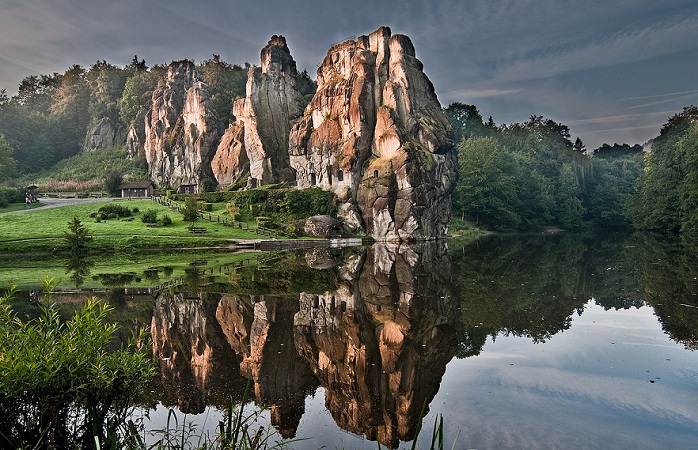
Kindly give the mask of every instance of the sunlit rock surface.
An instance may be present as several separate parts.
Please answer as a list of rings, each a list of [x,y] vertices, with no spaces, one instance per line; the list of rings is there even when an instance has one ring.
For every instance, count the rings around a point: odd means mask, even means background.
[[[220,184],[225,186],[236,182],[249,171],[250,181],[249,186],[254,187],[264,184],[280,182],[295,183],[295,175],[290,166],[288,151],[289,132],[292,124],[302,113],[302,97],[297,88],[297,71],[295,62],[283,36],[273,36],[261,52],[261,66],[250,69],[246,89],[246,97],[235,102],[233,109],[235,120],[226,131],[226,137],[219,146],[213,164],[213,171]],[[247,157],[242,157],[243,149]]]
[[[424,73],[410,39],[403,35],[391,35],[390,28],[382,27],[371,34],[333,46],[318,69],[318,90],[303,116],[291,130],[289,153],[299,189],[315,186],[335,191],[341,203],[339,212],[349,229],[365,231],[378,241],[437,239],[446,235],[450,211],[450,195],[456,182],[456,161],[451,138],[451,127],[439,104],[432,84]]]
[[[147,162],[150,178],[159,186],[170,186],[175,187],[182,183],[191,184],[199,184],[203,178],[213,177],[211,162],[224,131],[222,123],[218,120],[205,84],[198,79],[194,63],[187,60],[171,63],[168,70],[165,84],[153,92],[151,106],[141,118],[141,113],[136,119],[129,132],[127,139],[127,149],[131,155],[143,154]]]

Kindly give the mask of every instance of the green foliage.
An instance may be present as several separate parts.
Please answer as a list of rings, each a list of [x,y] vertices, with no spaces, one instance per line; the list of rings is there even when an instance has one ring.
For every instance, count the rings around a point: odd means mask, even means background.
[[[103,442],[118,439],[119,431],[124,432],[123,426],[131,407],[143,394],[146,383],[155,372],[148,356],[135,350],[146,338],[142,331],[123,348],[114,352],[108,351],[117,327],[107,323],[106,316],[113,309],[93,298],[84,304],[71,319],[64,322],[53,304],[45,303],[37,319],[24,321],[13,315],[6,296],[0,299],[0,365],[0,441],[3,447],[21,448],[77,448],[95,439]],[[52,285],[50,279],[45,287],[49,293]]]
[[[121,97],[117,103],[119,113],[119,117],[123,125],[129,126],[136,116],[141,108],[147,105],[151,98],[152,93],[158,85],[158,81],[162,78],[162,74],[157,71],[146,72],[145,70],[137,70],[126,80]]]
[[[698,124],[698,109],[689,106],[681,113],[671,118],[663,128],[660,135],[653,143],[653,151],[645,155],[645,167],[639,181],[637,192],[632,198],[628,209],[634,226],[639,229],[660,230],[675,232],[698,233],[698,214],[696,210],[698,195]]]
[[[90,182],[96,185],[98,189],[106,186],[106,179],[109,173],[118,173],[132,181],[148,179],[148,173],[144,160],[128,158],[125,148],[101,149],[76,155],[61,161],[54,165],[50,170],[46,170],[32,176],[27,182],[31,181],[40,186],[51,185],[54,180],[68,180],[82,182]],[[117,191],[113,193],[117,195],[121,193],[116,185]]]
[[[198,219],[198,201],[196,196],[192,195],[187,195],[185,199],[185,204],[183,210],[182,208],[183,221],[188,222],[195,223]]]
[[[142,213],[141,218],[142,222],[152,224],[157,222],[157,211],[154,209],[148,209]]]
[[[162,225],[165,226],[172,224],[172,220],[170,216],[168,214],[164,214],[162,217]]]
[[[312,99],[317,89],[317,83],[311,79],[307,71],[308,70],[304,70],[298,74],[297,81],[297,88],[302,95],[303,103],[301,106],[301,109],[305,109]]]
[[[243,67],[239,65],[232,65],[221,60],[219,55],[214,54],[211,58],[205,61],[197,67],[197,70],[206,85],[218,118],[226,124],[233,118],[232,113],[232,104],[234,100],[245,96],[245,92],[249,65],[247,64]]]
[[[218,185],[217,179],[209,177],[206,177],[201,180],[201,184],[203,192],[213,192],[217,189]]]
[[[524,229],[543,224],[545,219],[549,216],[550,202],[547,184],[531,165],[527,164],[527,160],[508,151],[493,138],[472,138],[462,142],[459,146],[459,170],[460,178],[453,196],[454,210],[478,224],[496,230]]]
[[[118,203],[109,203],[99,207],[98,211],[104,219],[114,218],[129,217],[132,215],[132,211],[129,208]]]
[[[111,169],[106,172],[104,179],[104,188],[106,192],[113,196],[120,196],[120,187],[122,183],[123,179],[122,175],[119,171]]]
[[[226,206],[226,210],[230,216],[233,220],[237,220],[237,218],[240,213],[240,208],[232,202],[227,202],[225,206]]]
[[[209,202],[203,201],[197,201],[197,209],[200,211],[212,211],[213,207],[213,204]]]
[[[453,129],[453,141],[456,146],[465,139],[473,137],[482,137],[490,135],[492,130],[484,124],[482,116],[475,106],[456,102],[451,104],[444,111]]]
[[[74,217],[68,224],[68,230],[63,235],[66,245],[71,257],[80,257],[87,254],[89,246],[93,239],[89,231],[82,223],[78,217]]]
[[[238,207],[242,216],[249,216],[253,217],[263,215],[274,218],[275,220],[283,222],[295,219],[302,219],[319,214],[336,215],[336,207],[334,193],[317,188],[312,188],[300,190],[293,188],[274,186],[265,186],[265,187],[240,191],[224,191],[198,194],[198,200],[214,203],[233,203]],[[181,194],[171,196],[174,200],[185,201],[189,196]]]
[[[629,222],[625,213],[627,201],[642,167],[641,148],[624,145],[603,146],[596,151],[594,158],[584,155],[584,144],[578,139],[573,143],[567,126],[541,116],[531,116],[527,122],[497,127],[492,123],[483,124],[477,109],[469,105],[455,104],[445,111],[452,122],[457,140],[459,132],[463,139],[458,146],[459,158],[459,179],[453,197],[453,211],[455,216],[492,230],[504,231],[533,229],[548,225],[571,229],[582,229],[590,227],[626,227]]]
[[[15,176],[16,175],[17,163],[13,157],[14,150],[6,140],[4,135],[0,133],[0,182],[3,182]]]

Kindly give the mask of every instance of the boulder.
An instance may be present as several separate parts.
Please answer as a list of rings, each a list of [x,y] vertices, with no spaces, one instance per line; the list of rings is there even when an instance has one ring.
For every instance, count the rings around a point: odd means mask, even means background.
[[[324,215],[315,215],[307,219],[304,226],[304,233],[312,237],[327,238],[340,237],[342,228],[339,221],[330,216]]]
[[[107,117],[103,117],[96,125],[89,130],[84,141],[82,151],[84,152],[88,152],[100,149],[106,149],[115,147],[117,145],[123,144],[125,139],[123,127],[118,122],[116,123]]]

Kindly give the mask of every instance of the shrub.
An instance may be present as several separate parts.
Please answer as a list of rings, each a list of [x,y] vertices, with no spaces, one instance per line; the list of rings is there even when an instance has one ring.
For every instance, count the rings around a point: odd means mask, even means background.
[[[149,209],[142,213],[141,218],[142,222],[145,223],[156,223],[157,221],[157,211],[153,209]]]
[[[120,196],[121,193],[120,189],[123,179],[123,175],[119,171],[113,170],[109,170],[105,175],[103,185],[104,189],[112,196]]]
[[[114,218],[119,217],[130,217],[132,213],[129,208],[116,203],[109,203],[99,208],[98,212],[102,214],[102,219]]]
[[[200,211],[212,211],[213,207],[213,204],[209,202],[203,201],[197,201],[197,209]]]
[[[170,225],[172,222],[172,220],[169,215],[166,214],[162,216],[162,224],[165,226]]]
[[[144,392],[148,381],[154,374],[153,364],[144,352],[139,352],[136,348],[146,348],[144,332],[140,332],[128,346],[114,352],[108,351],[117,327],[106,322],[106,315],[113,309],[92,297],[70,320],[63,322],[55,306],[47,301],[41,309],[40,318],[33,320],[15,320],[15,315],[8,304],[9,296],[0,297],[0,320],[4,337],[0,342],[0,371],[2,375],[0,421],[3,448],[20,444],[30,448],[79,448],[81,443],[121,439],[117,436],[127,434],[126,421],[130,408]],[[46,280],[45,287],[49,293],[53,286],[51,280]],[[113,448],[121,448],[124,443],[114,443]]]
[[[138,207],[134,207],[132,210],[132,212],[135,214],[140,212],[138,211],[140,211]]]

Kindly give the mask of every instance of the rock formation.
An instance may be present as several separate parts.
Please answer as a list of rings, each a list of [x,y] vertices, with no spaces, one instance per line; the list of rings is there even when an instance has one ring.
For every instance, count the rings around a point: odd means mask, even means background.
[[[89,130],[84,141],[82,151],[87,152],[93,151],[99,149],[108,149],[120,144],[124,144],[124,131],[122,127],[119,123],[114,123],[109,117],[103,117],[94,127]]]
[[[168,70],[165,84],[154,91],[152,97],[152,107],[145,111],[142,124],[138,123],[140,115],[131,127],[127,139],[127,148],[130,154],[143,154],[148,164],[150,177],[158,186],[176,186],[182,183],[197,184],[204,178],[213,176],[211,169],[211,162],[223,132],[223,127],[217,117],[204,83],[198,80],[193,62],[185,60],[171,63]]]
[[[441,108],[431,83],[424,73],[410,39],[403,35],[392,35],[389,28],[383,27],[368,35],[339,44],[331,48],[318,70],[318,90],[303,116],[293,128],[289,140],[289,153],[299,189],[315,186],[335,191],[341,203],[340,215],[349,227],[366,232],[381,241],[434,239],[445,236],[450,213],[450,195],[456,180],[456,159],[450,135],[451,127]]]
[[[318,90],[304,113],[301,109],[302,97],[298,89],[297,68],[283,36],[273,36],[261,52],[261,66],[249,70],[245,98],[235,101],[233,108],[234,119],[225,132],[216,118],[204,84],[198,81],[193,63],[185,61],[170,64],[166,83],[153,93],[151,109],[137,119],[129,132],[127,146],[130,155],[144,155],[148,163],[151,179],[161,186],[200,182],[203,177],[214,176],[222,187],[246,181],[248,187],[280,182],[294,184],[299,188],[318,187],[333,191],[339,199],[339,215],[348,230],[368,234],[380,241],[428,240],[445,237],[450,216],[450,197],[456,181],[457,170],[450,126],[408,36],[392,35],[389,28],[383,27],[368,35],[333,46],[318,69]]]
[[[213,165],[213,171],[221,186],[236,182],[246,172],[246,168],[249,163],[250,182],[249,186],[254,187],[264,184],[280,182],[295,183],[295,176],[290,166],[288,151],[289,132],[292,124],[302,113],[302,97],[297,88],[297,68],[283,36],[273,36],[261,52],[261,66],[249,70],[246,91],[246,98],[235,101],[233,109],[235,120],[229,127],[223,140],[217,150]]]

